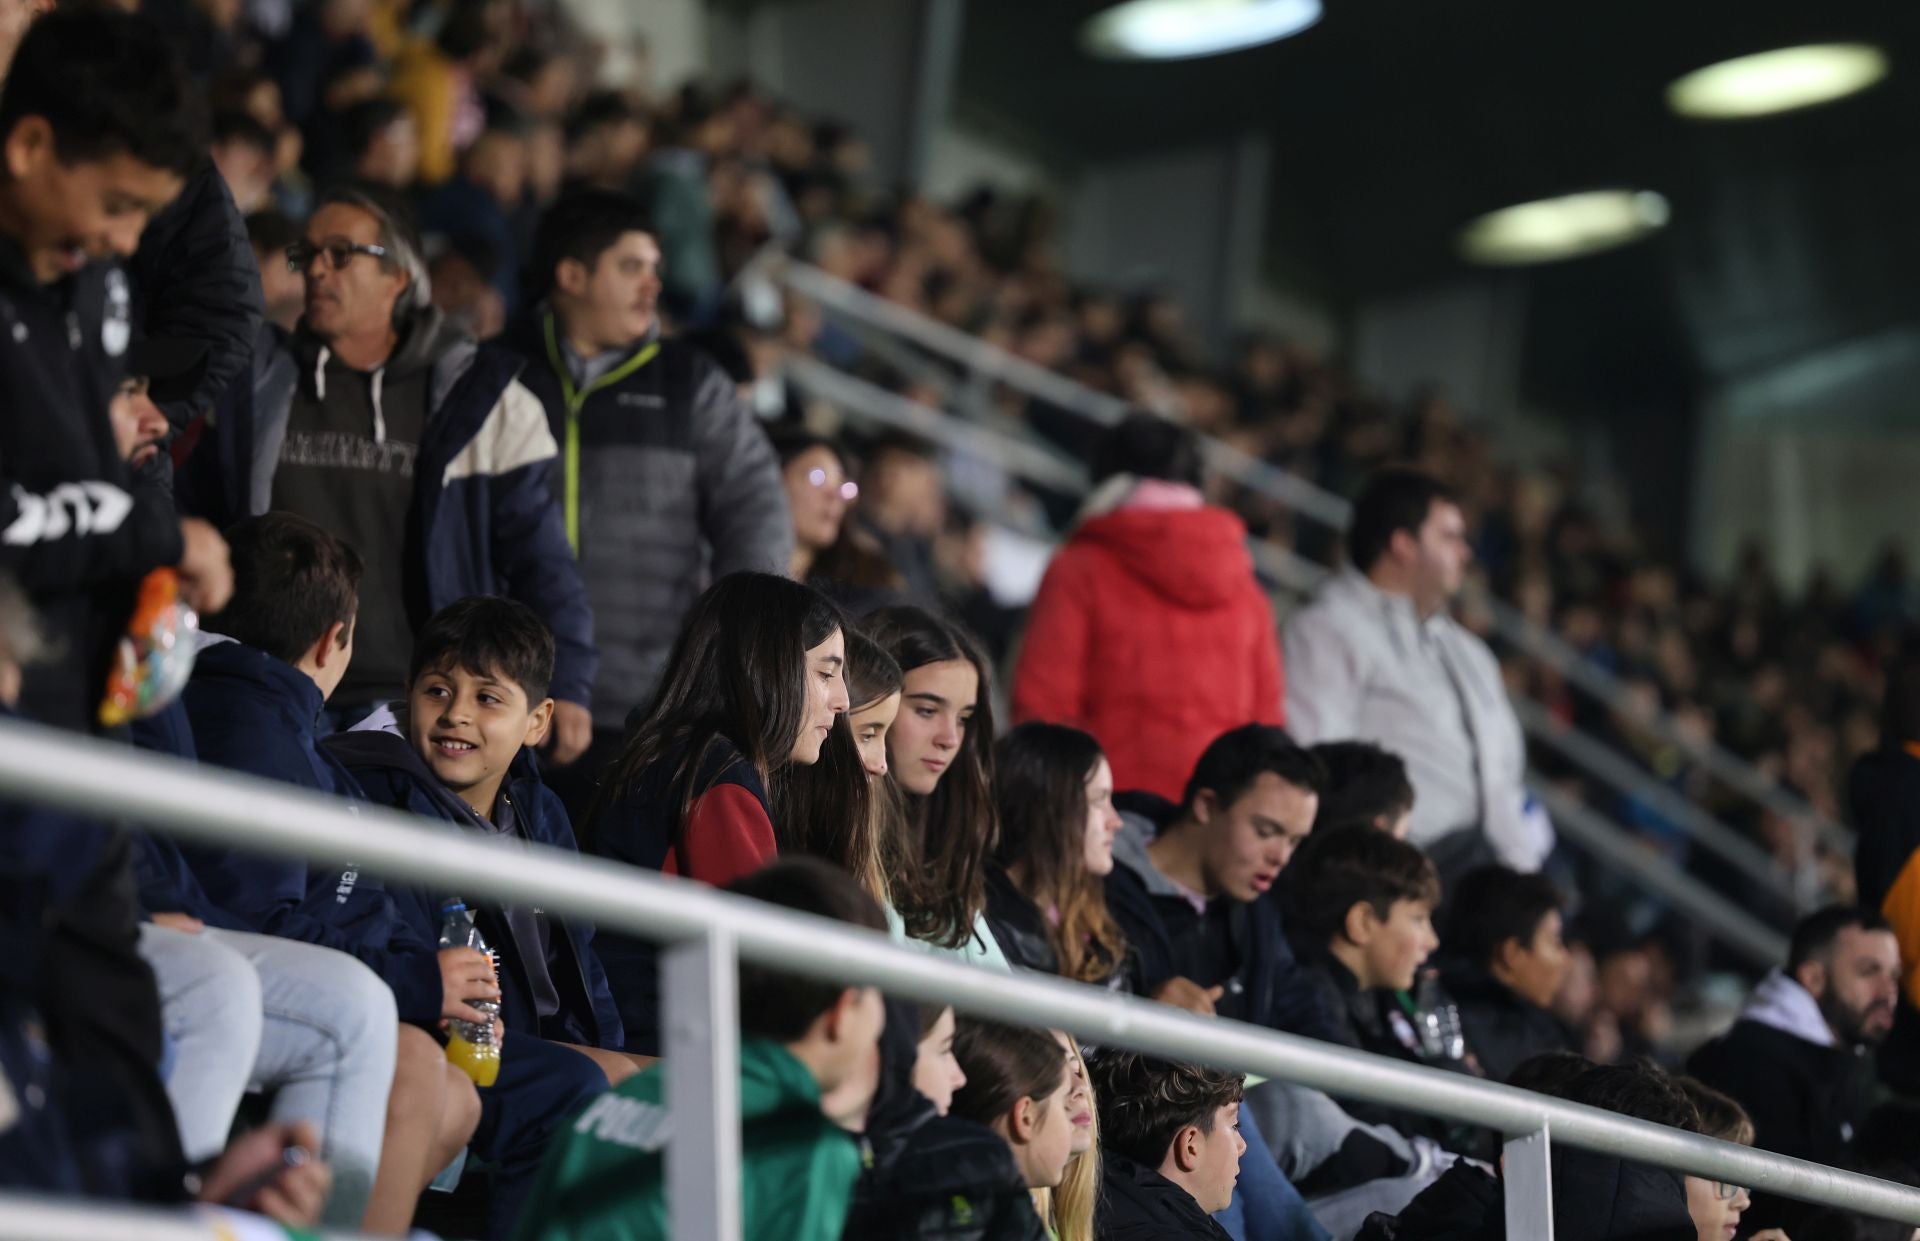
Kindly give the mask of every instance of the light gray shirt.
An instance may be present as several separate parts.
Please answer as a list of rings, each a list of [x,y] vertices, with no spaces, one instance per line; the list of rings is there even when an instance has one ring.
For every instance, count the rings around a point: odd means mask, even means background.
[[[1409,839],[1423,847],[1458,831],[1480,830],[1501,863],[1526,871],[1536,871],[1552,848],[1552,834],[1541,815],[1528,815],[1524,786],[1525,750],[1521,727],[1507,699],[1498,664],[1485,643],[1444,613],[1421,619],[1410,597],[1382,591],[1362,574],[1349,568],[1329,581],[1309,605],[1290,618],[1283,632],[1287,730],[1303,744],[1352,739],[1374,742],[1403,758],[1416,794]]]

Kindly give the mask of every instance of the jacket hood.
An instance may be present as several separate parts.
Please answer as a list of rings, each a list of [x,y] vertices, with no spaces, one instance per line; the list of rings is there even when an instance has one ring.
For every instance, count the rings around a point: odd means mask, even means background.
[[[1246,545],[1247,529],[1238,517],[1223,509],[1206,507],[1195,509],[1120,509],[1087,520],[1073,535],[1070,543],[1101,549],[1131,575],[1174,604],[1196,611],[1218,608],[1247,593],[1255,571]]]
[[[464,328],[451,321],[437,308],[429,306],[410,315],[393,353],[377,371],[389,382],[426,371],[453,349],[469,342],[469,336]],[[308,330],[303,319],[295,330],[290,343],[295,359],[299,363],[303,386],[312,388],[317,368],[332,358],[331,350]]]
[[[1819,1007],[1818,1001],[1799,982],[1776,969],[1764,979],[1755,990],[1741,1014],[1741,1019],[1768,1026],[1820,1047],[1836,1047],[1836,1039]]]
[[[890,997],[886,998],[886,1022],[880,1040],[880,1071],[878,1087],[869,1107],[865,1131],[874,1167],[884,1169],[892,1164],[915,1132],[938,1115],[933,1105],[913,1084],[920,1028],[919,1005]]]
[[[1146,848],[1157,834],[1154,825],[1143,816],[1123,811],[1121,831],[1115,837],[1113,851],[1116,864],[1124,866],[1138,878],[1151,897],[1177,897],[1190,900],[1191,895],[1172,881],[1153,862]]]
[[[261,650],[217,634],[202,634],[193,669],[193,678],[203,689],[211,685],[257,693],[306,726],[311,726],[324,704],[319,688],[305,672]]]

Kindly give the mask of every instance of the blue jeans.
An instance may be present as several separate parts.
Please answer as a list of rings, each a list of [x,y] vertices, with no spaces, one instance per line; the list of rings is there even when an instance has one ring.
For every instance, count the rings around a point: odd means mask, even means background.
[[[1237,1241],[1330,1241],[1329,1234],[1317,1221],[1303,1199],[1279,1167],[1250,1110],[1243,1106],[1240,1113],[1241,1135],[1246,1143],[1232,1204],[1214,1218]]]
[[[392,992],[374,972],[344,953],[289,939],[209,928],[195,935],[143,922],[139,953],[155,971],[173,1061],[166,1083],[188,1160],[199,1161],[223,1151],[241,1098],[248,1090],[271,1093],[271,1118],[276,1122],[309,1121],[318,1130],[335,1186],[321,1221],[330,1228],[358,1227],[381,1156],[388,1093],[395,1069],[398,1023]]]

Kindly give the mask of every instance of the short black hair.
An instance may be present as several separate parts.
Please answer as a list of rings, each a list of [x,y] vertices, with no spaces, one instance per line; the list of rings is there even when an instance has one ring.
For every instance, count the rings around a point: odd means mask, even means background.
[[[537,613],[521,602],[501,596],[477,595],[463,598],[441,609],[424,626],[415,640],[408,676],[410,686],[424,674],[456,666],[475,675],[518,683],[532,705],[546,698],[554,670],[555,646],[551,631]]]
[[[1580,1053],[1568,1050],[1552,1050],[1538,1053],[1523,1061],[1512,1070],[1507,1079],[1508,1085],[1558,1098],[1563,1097],[1567,1084],[1595,1065],[1594,1061]]]
[[[227,607],[206,621],[207,630],[227,636],[290,664],[299,661],[334,623],[344,623],[343,637],[352,635],[363,568],[362,560],[352,547],[317,524],[293,513],[274,511],[243,520],[225,532],[235,583]]]
[[[1348,828],[1311,834],[1292,859],[1286,893],[1289,918],[1312,943],[1329,944],[1345,933],[1348,914],[1356,904],[1366,903],[1381,920],[1389,917],[1394,903],[1404,900],[1438,905],[1441,887],[1435,866],[1417,847],[1371,828]]]
[[[1693,1132],[1699,1128],[1698,1113],[1685,1091],[1663,1070],[1649,1064],[1626,1063],[1593,1066],[1566,1082],[1558,1097],[1571,1102],[1599,1108],[1632,1118]]]
[[[1135,410],[1109,429],[1097,446],[1091,466],[1091,478],[1096,484],[1118,474],[1162,480],[1199,487],[1202,481],[1203,457],[1199,437],[1189,428],[1157,414]]]
[[[1544,918],[1563,909],[1562,897],[1550,879],[1541,874],[1520,872],[1504,866],[1490,865],[1470,872],[1459,880],[1449,900],[1449,915],[1444,936],[1450,954],[1477,966],[1490,965],[1503,944],[1514,939],[1524,946],[1530,945]]]
[[[1395,821],[1413,807],[1416,796],[1402,757],[1373,743],[1349,740],[1323,743],[1312,747],[1312,753],[1321,761],[1327,772],[1327,786],[1321,795],[1314,826],[1316,831],[1349,826],[1375,826],[1379,820]]]
[[[90,162],[122,154],[151,167],[185,177],[201,165],[207,148],[207,126],[201,93],[190,80],[180,54],[159,25],[149,18],[98,7],[63,7],[36,20],[21,42],[0,91],[0,136],[10,134],[24,117],[41,116],[51,128],[55,150],[62,163]]]
[[[844,871],[820,859],[802,856],[781,859],[728,885],[728,891],[772,905],[878,931],[887,930],[885,917],[877,902]],[[742,1034],[789,1044],[803,1037],[814,1022],[829,1009],[848,988],[743,961],[738,969]]]
[[[1130,1051],[1103,1048],[1086,1059],[1087,1069],[1099,1114],[1100,1143],[1105,1147],[1149,1169],[1159,1169],[1179,1131],[1190,1125],[1211,1134],[1219,1109],[1243,1099],[1244,1077],[1196,1065],[1174,1063]]]
[[[269,158],[275,155],[278,141],[272,130],[247,112],[235,109],[216,113],[212,123],[211,142],[217,146],[232,142],[239,142],[251,147],[257,152]]]
[[[1844,930],[1855,929],[1872,932],[1891,931],[1891,926],[1881,914],[1861,906],[1836,903],[1820,909],[1800,920],[1793,929],[1786,971],[1791,976],[1804,964],[1826,953]]]
[[[1346,539],[1349,559],[1354,567],[1364,572],[1371,570],[1388,549],[1394,532],[1404,531],[1417,536],[1436,502],[1457,502],[1453,490],[1433,476],[1422,471],[1403,467],[1386,469],[1373,477],[1356,501]]]
[[[562,196],[541,217],[532,246],[532,286],[543,292],[553,288],[557,264],[569,258],[591,270],[607,250],[629,231],[653,235],[656,228],[643,198],[621,191],[589,187],[572,190]]]
[[[1289,784],[1321,795],[1327,787],[1326,768],[1312,752],[1296,744],[1283,729],[1271,725],[1247,724],[1219,735],[1202,753],[1187,784],[1179,811],[1183,815],[1190,813],[1202,792],[1212,791],[1222,807],[1232,805],[1251,788],[1262,774],[1273,774]]]
[[[250,244],[254,249],[279,261],[284,261],[285,249],[300,239],[301,233],[298,225],[284,212],[268,207],[248,215],[245,222]]]
[[[346,170],[349,174],[383,130],[406,115],[406,109],[393,99],[378,97],[359,101],[341,112],[336,120],[341,150],[348,166]]]

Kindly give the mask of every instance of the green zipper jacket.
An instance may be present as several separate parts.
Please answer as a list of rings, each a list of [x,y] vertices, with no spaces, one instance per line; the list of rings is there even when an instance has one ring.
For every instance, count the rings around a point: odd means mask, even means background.
[[[657,1065],[596,1099],[553,1139],[514,1241],[670,1241],[664,1191],[664,1150],[672,1131],[663,1099],[664,1076]],[[819,1085],[803,1064],[777,1043],[750,1040],[741,1046],[740,1066],[743,1160],[743,1235],[792,1241],[839,1241],[862,1160],[856,1139],[821,1114]]]

